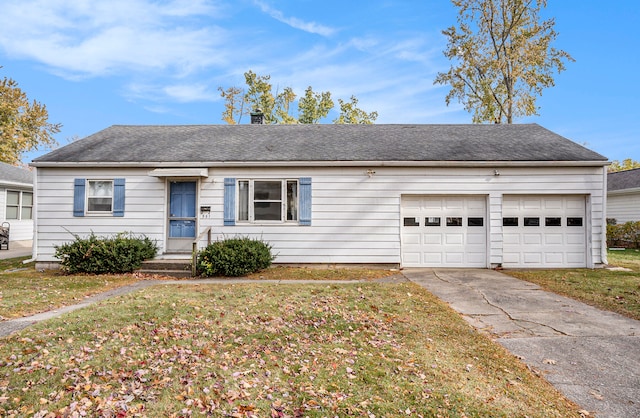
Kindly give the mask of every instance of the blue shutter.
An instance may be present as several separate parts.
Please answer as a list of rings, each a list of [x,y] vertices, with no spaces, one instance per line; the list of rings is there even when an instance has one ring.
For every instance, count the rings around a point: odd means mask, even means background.
[[[85,179],[76,178],[74,181],[74,192],[73,217],[84,217],[85,195]]]
[[[236,178],[225,178],[224,181],[224,226],[235,226],[235,192]]]
[[[124,217],[125,201],[125,178],[114,178],[113,199],[113,217]]]
[[[303,177],[299,179],[300,191],[300,208],[299,213],[300,217],[299,222],[300,225],[311,225],[312,203],[312,193],[311,185],[312,181],[310,177]]]

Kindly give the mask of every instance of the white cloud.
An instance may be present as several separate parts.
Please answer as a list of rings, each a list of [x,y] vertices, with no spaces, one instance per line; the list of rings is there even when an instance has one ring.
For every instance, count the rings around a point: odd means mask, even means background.
[[[177,76],[188,74],[200,68],[217,64],[228,58],[226,54],[216,51],[226,38],[226,32],[219,27],[190,25],[189,18],[195,19],[205,14],[213,14],[218,10],[204,1],[173,0],[161,4],[147,0],[114,0],[107,2],[98,2],[86,0],[10,0],[4,5],[0,19],[0,47],[11,56],[35,60],[70,78],[99,76],[137,71],[169,70]]]
[[[316,34],[327,37],[333,35],[336,31],[336,29],[313,22],[306,22],[295,17],[285,17],[281,11],[273,8],[264,2],[259,0],[255,0],[254,3],[259,6],[262,11],[277,20],[296,29],[298,29],[310,33]]]

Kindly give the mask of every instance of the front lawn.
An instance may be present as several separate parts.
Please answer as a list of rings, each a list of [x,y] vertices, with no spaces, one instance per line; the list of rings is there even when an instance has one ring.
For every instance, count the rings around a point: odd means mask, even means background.
[[[25,265],[21,262],[29,257],[0,260],[0,321],[34,314],[78,303],[86,297],[143,280],[143,276],[136,274],[108,275],[65,275],[58,271],[37,272],[34,268],[34,264]],[[389,270],[360,268],[338,269],[323,269],[275,267],[249,275],[248,279],[261,280],[371,280],[385,277],[398,273]],[[170,277],[153,276],[152,279],[174,279]]]
[[[583,301],[594,306],[622,314],[631,318],[640,320],[640,250],[626,250],[624,251],[609,251],[608,256],[609,265],[629,268],[632,271],[619,271],[604,269],[562,269],[556,270],[504,271],[506,274],[535,283],[547,290]]]
[[[24,267],[21,263],[22,258],[14,259],[0,260],[0,321],[34,314],[81,302],[85,297],[136,282],[140,279],[132,275],[64,275],[57,271],[49,271],[41,272],[34,270],[33,265]]]
[[[259,282],[237,285],[158,285],[126,296],[109,299],[91,307],[37,325],[3,340],[0,349],[0,416],[134,416],[307,417],[485,416],[556,417],[579,416],[578,408],[560,395],[553,387],[488,338],[475,332],[461,317],[421,287],[411,283],[364,283],[335,285],[269,284]]]

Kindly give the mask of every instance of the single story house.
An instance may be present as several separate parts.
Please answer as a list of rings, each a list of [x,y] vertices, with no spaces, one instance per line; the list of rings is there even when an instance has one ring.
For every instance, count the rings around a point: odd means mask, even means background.
[[[37,208],[34,256],[41,267],[55,261],[54,246],[91,233],[110,235],[129,230],[156,240],[163,254],[188,253],[194,240],[210,228],[214,238],[241,236],[257,237],[271,244],[278,264],[308,264],[341,265],[372,264],[406,267],[593,267],[605,263],[606,158],[538,125],[274,125],[254,124],[246,125],[154,126],[113,126],[35,159]]]
[[[618,172],[608,173],[607,182],[607,219],[614,220],[618,224],[634,221],[640,221],[640,169],[632,169]]]
[[[33,174],[31,171],[0,162],[0,224],[7,222],[10,224],[10,241],[32,240],[34,235],[33,216]]]

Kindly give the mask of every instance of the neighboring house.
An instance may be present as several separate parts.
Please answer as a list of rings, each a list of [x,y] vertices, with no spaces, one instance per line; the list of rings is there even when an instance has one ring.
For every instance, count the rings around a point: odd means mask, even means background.
[[[33,240],[33,174],[31,171],[0,162],[0,223],[7,222],[10,224],[10,241],[27,240]]]
[[[615,219],[616,223],[620,224],[631,221],[640,221],[640,168],[630,170],[608,173],[607,178],[607,219]]]
[[[210,228],[215,239],[239,235],[263,239],[271,244],[278,264],[376,264],[406,267],[592,267],[606,263],[604,206],[607,158],[535,124],[515,125],[252,125],[154,126],[113,126],[33,160],[37,181],[37,231],[34,256],[41,267],[54,261],[54,246],[73,240],[73,235],[109,234],[130,230],[157,240],[162,254],[189,253],[194,238]]]

